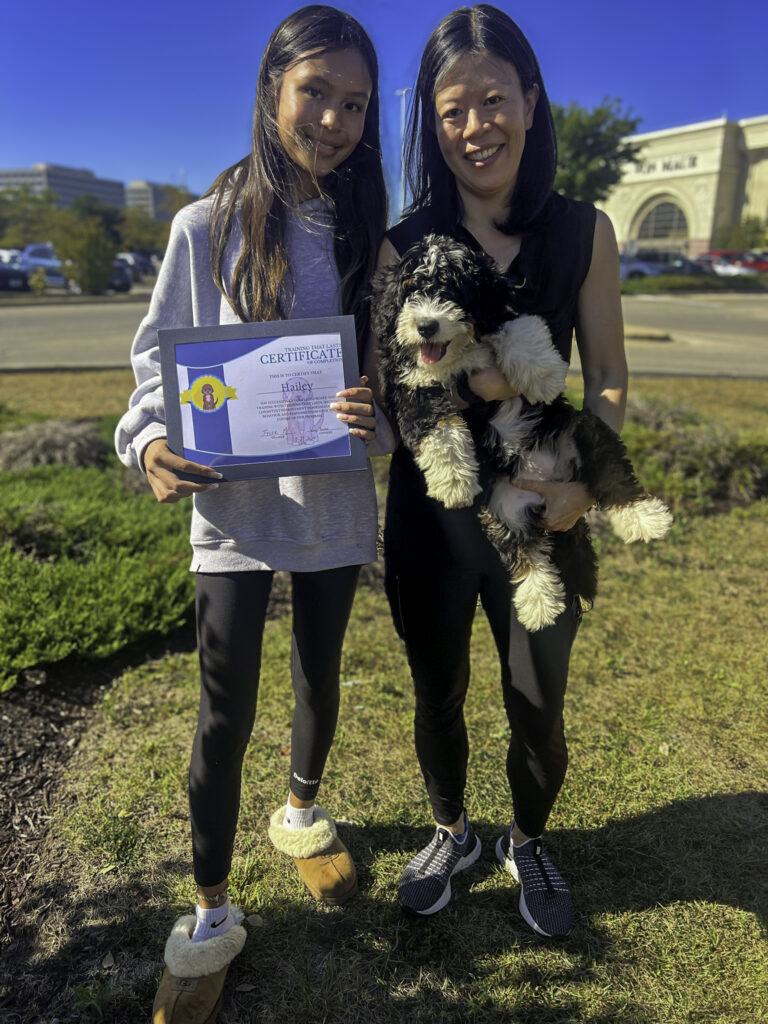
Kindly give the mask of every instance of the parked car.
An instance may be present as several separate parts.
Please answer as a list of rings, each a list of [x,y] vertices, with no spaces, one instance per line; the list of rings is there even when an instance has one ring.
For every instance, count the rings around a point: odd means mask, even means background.
[[[135,282],[141,281],[143,276],[148,275],[154,276],[156,272],[151,259],[143,253],[133,252],[122,252],[117,254],[117,259],[121,260],[130,267]]]
[[[708,271],[723,277],[746,276],[757,276],[758,271],[754,268],[737,263],[733,263],[721,256],[717,256],[709,253],[698,257],[696,262],[698,263]]]
[[[21,252],[18,259],[18,265],[30,275],[37,269],[41,267],[45,270],[48,285],[54,287],[67,287],[68,281],[62,267],[62,262],[56,256],[51,243],[34,243],[26,246]]]
[[[719,257],[734,265],[754,270],[757,272],[764,272],[768,271],[768,257],[764,254],[753,251],[743,250],[712,250],[705,255]]]
[[[113,266],[113,271],[109,286],[112,289],[117,292],[127,292],[131,290],[133,282],[131,268],[119,259],[115,259]]]
[[[30,287],[27,272],[19,266],[18,261],[10,262],[0,262],[0,290],[29,291]]]
[[[57,257],[51,243],[38,243],[26,246],[21,252],[18,263],[19,268],[24,270],[28,276],[41,266],[45,269],[48,286],[65,288],[74,293],[79,293],[80,289],[69,277],[66,266]],[[129,292],[133,284],[130,267],[115,258],[113,265],[112,276],[107,287],[118,292]]]
[[[631,255],[623,254],[620,258],[620,271],[622,279],[636,279],[648,276],[659,276],[663,274],[684,275],[699,275],[707,273],[706,269],[679,252],[668,250],[640,249]]]

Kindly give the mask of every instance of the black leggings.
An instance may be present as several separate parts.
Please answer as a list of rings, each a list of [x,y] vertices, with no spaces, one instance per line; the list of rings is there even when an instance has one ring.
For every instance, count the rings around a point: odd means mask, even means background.
[[[463,711],[470,675],[469,655],[472,625],[479,597],[489,621],[500,658],[502,694],[510,730],[506,764],[516,823],[530,837],[541,834],[565,776],[568,761],[562,715],[570,652],[580,619],[578,598],[571,603],[552,626],[528,634],[517,620],[507,573],[499,566],[498,573],[438,567],[388,577],[388,590],[396,625],[405,641],[416,693],[415,730],[416,750],[436,821],[446,826],[455,822],[463,810],[469,749]]]
[[[239,808],[242,763],[255,718],[264,626],[273,572],[245,572],[196,575],[196,610],[201,683],[200,708],[189,773],[189,791],[195,880],[199,886],[215,886],[229,874]],[[291,747],[289,788],[299,799],[315,799],[335,732],[339,703],[339,676],[343,638],[349,618],[360,567],[356,565],[309,573],[292,573],[293,620],[291,670],[295,701]]]

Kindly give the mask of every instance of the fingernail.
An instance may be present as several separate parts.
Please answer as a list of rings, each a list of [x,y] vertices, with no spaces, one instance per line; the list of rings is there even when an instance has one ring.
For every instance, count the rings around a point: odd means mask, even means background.
[[[338,410],[342,408],[342,403],[338,402],[334,402],[330,403],[330,409],[334,410]]]
[[[220,472],[216,472],[212,475],[214,475],[216,479],[223,479],[223,474],[219,473]]]
[[[347,421],[351,418],[348,415],[340,413],[336,413],[336,418],[342,421]]]
[[[218,489],[219,485],[218,483],[215,483],[207,485],[207,489],[210,490]]]

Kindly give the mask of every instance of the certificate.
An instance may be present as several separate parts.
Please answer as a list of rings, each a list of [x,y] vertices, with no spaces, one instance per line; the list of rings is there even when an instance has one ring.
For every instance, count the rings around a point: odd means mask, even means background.
[[[339,390],[360,385],[353,316],[209,327],[158,330],[169,448],[175,453],[197,463],[216,468],[224,480],[323,473],[360,469],[366,465],[365,445],[329,407]]]

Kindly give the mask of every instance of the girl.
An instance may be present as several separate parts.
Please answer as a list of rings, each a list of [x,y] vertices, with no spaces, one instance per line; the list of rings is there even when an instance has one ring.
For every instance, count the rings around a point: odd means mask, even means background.
[[[619,291],[618,253],[610,222],[590,205],[570,201],[552,192],[556,161],[554,126],[538,63],[525,36],[507,15],[487,4],[457,10],[442,20],[426,45],[416,87],[406,152],[413,201],[408,218],[388,232],[379,254],[384,266],[430,232],[449,235],[489,253],[505,269],[516,289],[516,311],[544,316],[563,359],[569,360],[574,326],[584,375],[586,405],[618,431],[622,424],[627,379]],[[406,643],[416,691],[415,741],[437,827],[434,840],[409,863],[400,885],[403,907],[418,914],[434,914],[450,900],[452,876],[478,859],[480,846],[463,809],[468,748],[462,709],[469,681],[469,639],[478,596],[488,617],[500,657],[502,694],[511,731],[506,764],[515,820],[497,844],[497,856],[521,884],[520,909],[527,923],[544,935],[566,935],[574,913],[567,886],[543,850],[541,835],[565,775],[567,760],[562,715],[570,650],[581,618],[577,597],[553,626],[529,635],[517,621],[506,571],[478,523],[478,507],[449,510],[427,497],[423,478],[409,452],[401,446],[392,458],[385,536],[388,589],[396,624]],[[594,503],[581,484],[517,482],[541,494],[549,530],[566,530]],[[497,369],[472,375],[456,402],[479,435],[490,412],[486,402],[515,394]]]
[[[217,490],[217,472],[172,454],[167,447],[156,329],[354,313],[358,339],[366,338],[368,317],[364,293],[386,223],[386,199],[380,151],[376,56],[368,36],[354,19],[328,6],[312,5],[297,11],[274,30],[259,69],[251,154],[222,174],[203,198],[177,214],[151,306],[135,340],[131,356],[138,386],[117,431],[117,449],[124,463],[142,467],[159,502],[194,496],[191,532],[201,684],[200,710],[188,776],[194,872],[198,888],[196,915],[179,919],[166,946],[166,968],[155,1002],[155,1021],[207,1021],[218,1002],[228,964],[246,939],[239,911],[228,903],[227,884],[239,807],[241,765],[255,715],[263,629],[274,569],[292,572],[293,620],[291,671],[295,696],[288,801],[272,816],[269,834],[276,848],[293,856],[305,884],[316,898],[337,905],[357,891],[355,867],[329,816],[315,802],[338,714],[341,647],[361,563],[376,560],[376,501],[370,469],[345,474],[341,493],[337,477],[321,475],[229,483]],[[363,377],[360,387],[342,391],[331,406],[353,433],[370,442],[385,450],[392,442]],[[210,484],[181,480],[181,472],[203,476]]]

